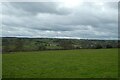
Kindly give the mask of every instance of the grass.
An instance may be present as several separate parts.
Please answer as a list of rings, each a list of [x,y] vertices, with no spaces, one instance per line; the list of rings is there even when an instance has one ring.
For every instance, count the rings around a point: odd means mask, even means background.
[[[116,78],[118,73],[118,53],[117,49],[82,49],[80,50],[65,50],[51,51],[47,51],[29,52],[16,52],[9,54],[3,54],[3,74],[2,72],[3,78]]]
[[[0,78],[2,78],[2,55],[0,51]]]

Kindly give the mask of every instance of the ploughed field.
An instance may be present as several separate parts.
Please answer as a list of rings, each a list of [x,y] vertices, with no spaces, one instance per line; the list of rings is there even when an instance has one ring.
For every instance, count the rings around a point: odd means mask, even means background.
[[[3,65],[2,74],[3,78],[116,78],[118,75],[118,49],[81,49],[79,50],[63,50],[49,51],[25,52],[15,52],[7,53],[2,55]]]

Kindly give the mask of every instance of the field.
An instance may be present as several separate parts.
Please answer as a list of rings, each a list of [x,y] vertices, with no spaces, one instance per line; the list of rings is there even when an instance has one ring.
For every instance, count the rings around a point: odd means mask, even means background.
[[[0,51],[0,78],[2,78],[2,55]]]
[[[47,51],[28,52],[19,52],[9,53],[3,54],[2,59],[3,57],[3,74],[2,72],[3,78],[116,78],[118,73],[118,50],[116,49],[81,49],[79,50],[65,50]]]

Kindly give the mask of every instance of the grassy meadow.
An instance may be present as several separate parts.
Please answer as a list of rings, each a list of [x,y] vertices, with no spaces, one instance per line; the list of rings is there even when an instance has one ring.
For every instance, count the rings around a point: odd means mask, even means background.
[[[65,50],[47,51],[42,51],[24,52],[15,52],[7,53],[2,55],[3,63],[3,73],[2,71],[3,78],[116,78],[118,73],[118,50],[116,49],[81,49],[77,50]]]
[[[2,78],[2,55],[0,51],[0,78]]]

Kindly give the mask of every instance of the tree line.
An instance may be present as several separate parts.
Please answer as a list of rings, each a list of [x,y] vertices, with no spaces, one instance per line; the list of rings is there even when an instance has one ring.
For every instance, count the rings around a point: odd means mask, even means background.
[[[119,42],[116,40],[87,40],[81,39],[83,40],[79,39],[64,39],[48,38],[18,38],[14,37],[14,38],[9,37],[6,37],[2,38],[2,51],[5,52],[9,52],[24,51],[34,51],[49,50],[64,50],[79,49],[94,49],[109,48],[119,48],[120,46]]]

